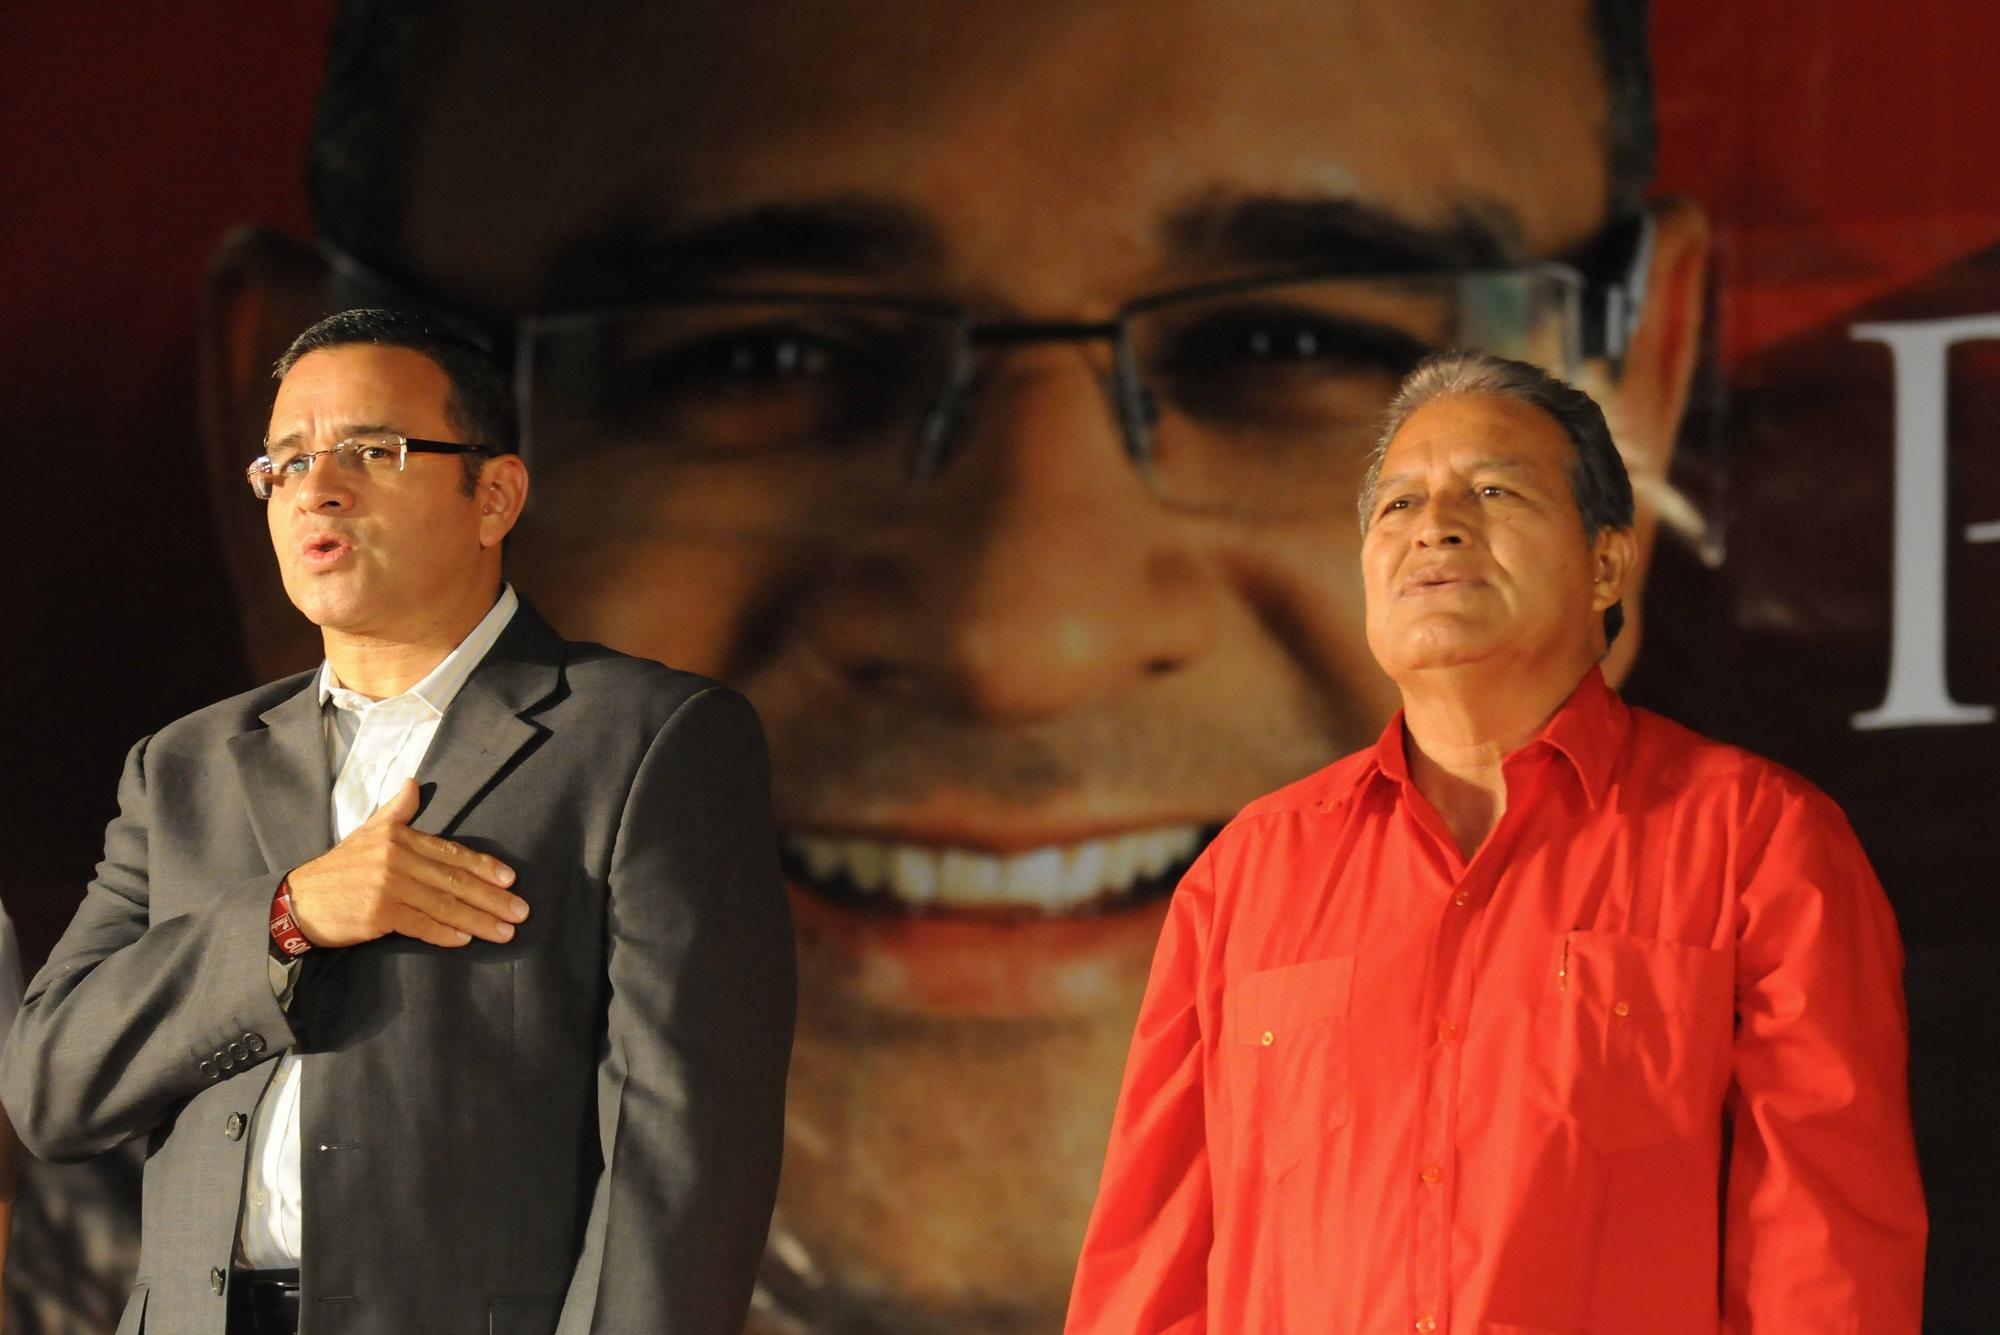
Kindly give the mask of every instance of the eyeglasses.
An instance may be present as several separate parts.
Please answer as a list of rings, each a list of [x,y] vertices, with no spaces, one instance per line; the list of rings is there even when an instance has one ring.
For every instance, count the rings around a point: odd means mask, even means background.
[[[1349,512],[1381,416],[1402,377],[1431,351],[1465,346],[1533,362],[1571,379],[1594,357],[1619,365],[1637,321],[1651,246],[1651,220],[1642,215],[1611,229],[1576,259],[1477,271],[1287,273],[1185,287],[1133,300],[1100,322],[986,320],[961,305],[898,295],[695,291],[629,305],[527,315],[513,322],[514,369],[527,456],[557,501],[557,522],[591,525],[594,501],[652,496],[709,526],[760,535],[855,529],[902,513],[963,447],[992,361],[1031,345],[1099,344],[1099,378],[1131,464],[1163,503],[1199,513],[1257,518]],[[329,254],[344,296],[449,314],[338,253]]]
[[[282,491],[294,480],[308,476],[316,459],[326,455],[353,480],[373,481],[404,471],[408,454],[495,454],[488,446],[404,437],[396,433],[376,432],[354,436],[321,450],[281,449],[254,459],[246,470],[247,481],[258,499],[267,501]]]

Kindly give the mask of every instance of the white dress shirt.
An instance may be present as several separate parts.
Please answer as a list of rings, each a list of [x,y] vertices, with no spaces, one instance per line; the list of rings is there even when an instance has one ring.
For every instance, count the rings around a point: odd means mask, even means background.
[[[318,681],[319,698],[327,719],[328,756],[332,776],[333,836],[342,841],[417,772],[448,706],[515,614],[519,600],[509,585],[486,616],[428,675],[400,695],[376,700],[340,686],[329,663],[323,662]],[[289,1050],[282,1057],[253,1118],[240,1236],[240,1259],[253,1269],[290,1269],[301,1265],[300,1096],[307,1060]],[[287,1002],[298,962],[272,962],[272,982],[281,999]]]

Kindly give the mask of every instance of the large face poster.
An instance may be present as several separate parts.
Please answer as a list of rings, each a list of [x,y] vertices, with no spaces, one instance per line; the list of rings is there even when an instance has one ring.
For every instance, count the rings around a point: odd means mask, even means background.
[[[536,489],[510,577],[566,633],[718,676],[745,690],[765,722],[802,964],[785,1165],[756,1326],[767,1331],[1044,1331],[1058,1328],[1162,907],[1178,873],[1246,800],[1372,741],[1396,704],[1362,638],[1353,495],[1372,424],[1396,378],[1426,347],[1469,342],[1569,374],[1604,400],[1640,495],[1645,586],[1607,670],[1638,701],[1801,769],[1845,805],[1886,882],[1907,939],[1915,1098],[1934,1224],[1930,1309],[1938,1330],[1989,1309],[1999,869],[1979,834],[2000,816],[2000,133],[1977,109],[2000,29],[1984,7],[1946,1],[1815,13],[1810,21],[1722,1],[1047,0],[954,9],[787,0],[591,10],[356,3],[158,40],[193,44],[217,78],[171,84],[135,29],[93,76],[89,44],[56,24],[38,35],[48,101],[94,78],[114,105],[25,157],[43,167],[22,248],[101,295],[80,310],[52,280],[12,317],[24,341],[118,327],[130,363],[48,366],[24,430],[95,465],[36,482],[20,683],[52,707],[22,721],[18,755],[75,753],[60,776],[16,790],[7,902],[34,963],[80,894],[123,745],[191,706],[316,661],[317,640],[284,601],[242,482],[284,342],[319,313],[344,304],[416,304],[480,331],[513,360]],[[32,1274],[43,1288],[114,1285],[132,1226],[113,1209],[23,1205],[105,1280]],[[122,113],[166,122],[160,146],[107,158],[131,209],[94,211],[78,233],[63,173],[106,206],[122,198],[86,165]],[[148,223],[173,162],[200,183],[199,227]],[[165,303],[139,337],[105,312]],[[145,239],[182,238],[162,271]]]

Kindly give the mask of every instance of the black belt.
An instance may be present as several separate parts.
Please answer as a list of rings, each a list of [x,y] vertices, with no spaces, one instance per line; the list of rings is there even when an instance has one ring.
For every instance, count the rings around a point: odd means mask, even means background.
[[[232,1276],[229,1288],[227,1329],[230,1335],[297,1335],[300,1323],[300,1270],[239,1270]]]

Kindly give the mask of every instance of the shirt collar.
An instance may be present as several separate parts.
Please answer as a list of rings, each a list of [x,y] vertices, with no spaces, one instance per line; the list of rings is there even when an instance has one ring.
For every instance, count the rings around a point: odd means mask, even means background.
[[[1602,800],[1626,732],[1627,706],[1605,681],[1600,668],[1593,664],[1567,699],[1535,738],[1514,753],[1519,754],[1543,746],[1564,758],[1572,768],[1593,810]],[[1345,784],[1326,795],[1329,807],[1349,799],[1378,777],[1401,785],[1410,782],[1405,744],[1404,713],[1399,709],[1363,762],[1352,771]]]
[[[1605,681],[1600,668],[1594,663],[1561,709],[1556,712],[1537,739],[1569,761],[1593,810],[1600,804],[1609,785],[1613,769],[1627,733],[1628,707]]]
[[[520,603],[510,584],[505,586],[492,608],[455,648],[426,675],[396,699],[412,699],[441,716],[511,620]],[[318,700],[323,707],[330,699],[341,709],[364,709],[380,703],[340,686],[329,661],[323,660],[317,679]]]

